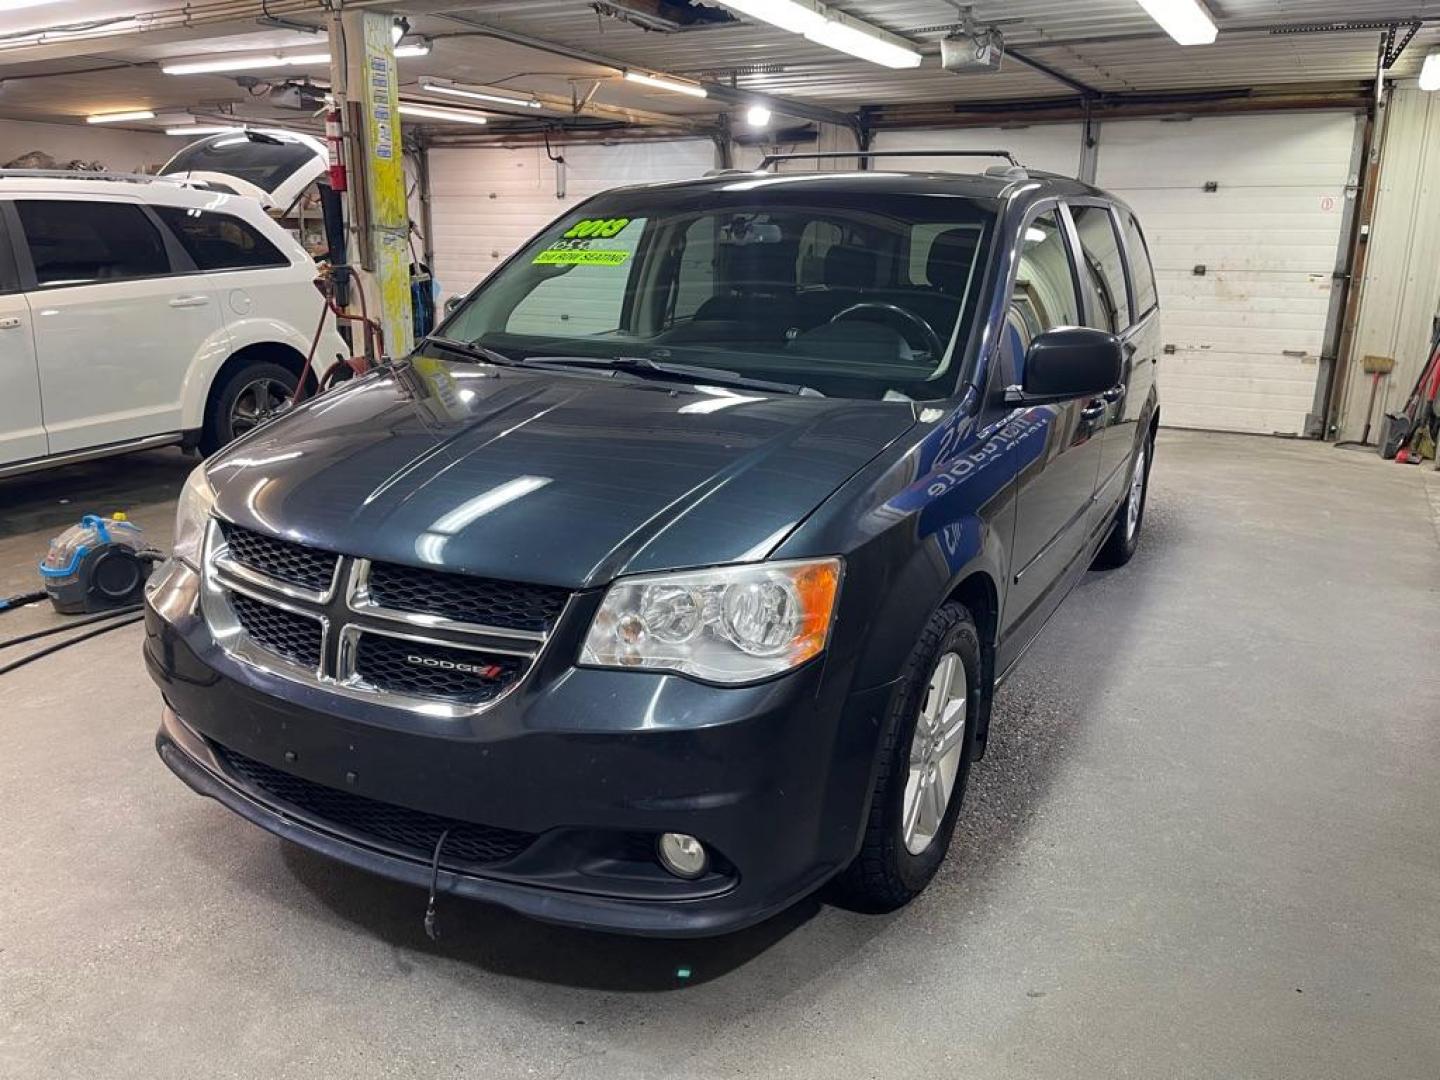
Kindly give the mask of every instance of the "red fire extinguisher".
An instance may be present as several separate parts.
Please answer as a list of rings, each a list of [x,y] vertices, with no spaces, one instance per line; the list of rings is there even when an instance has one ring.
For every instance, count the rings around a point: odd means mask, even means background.
[[[329,183],[332,190],[338,192],[347,191],[347,179],[344,155],[341,110],[335,107],[326,114],[325,132],[328,154]]]

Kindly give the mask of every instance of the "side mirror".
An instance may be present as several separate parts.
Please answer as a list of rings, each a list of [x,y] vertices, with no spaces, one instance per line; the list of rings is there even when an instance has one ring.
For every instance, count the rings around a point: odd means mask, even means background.
[[[1117,386],[1123,378],[1124,348],[1119,337],[1097,329],[1081,327],[1063,327],[1040,334],[1032,342],[1025,357],[1024,382],[1018,393],[1012,387],[1006,394],[1007,404],[1042,404],[1097,396]]]

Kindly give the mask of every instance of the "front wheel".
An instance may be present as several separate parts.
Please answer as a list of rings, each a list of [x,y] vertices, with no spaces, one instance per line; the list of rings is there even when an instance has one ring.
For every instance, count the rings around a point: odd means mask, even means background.
[[[982,692],[980,641],[973,617],[962,605],[947,604],[932,616],[910,656],[899,687],[892,700],[876,783],[861,851],[836,882],[838,899],[849,906],[869,912],[892,911],[906,904],[928,885],[948,852],[974,751]]]
[[[1153,437],[1147,436],[1136,451],[1132,464],[1126,497],[1119,509],[1110,533],[1098,552],[1092,564],[1095,568],[1108,569],[1121,567],[1130,561],[1138,547],[1148,489],[1148,476],[1154,448]]]

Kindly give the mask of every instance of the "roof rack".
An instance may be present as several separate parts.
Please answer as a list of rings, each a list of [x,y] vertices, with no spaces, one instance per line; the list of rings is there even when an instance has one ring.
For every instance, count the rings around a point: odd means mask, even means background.
[[[762,160],[759,167],[763,171],[778,162],[800,160],[831,160],[843,158],[932,157],[996,157],[1005,159],[1013,168],[1024,168],[1011,152],[1003,149],[958,150],[920,150],[856,151],[852,152],[842,151],[768,154]]]
[[[54,169],[0,169],[0,179],[8,178],[91,180],[131,183],[167,183],[175,186],[204,188],[205,181],[192,180],[176,176]]]

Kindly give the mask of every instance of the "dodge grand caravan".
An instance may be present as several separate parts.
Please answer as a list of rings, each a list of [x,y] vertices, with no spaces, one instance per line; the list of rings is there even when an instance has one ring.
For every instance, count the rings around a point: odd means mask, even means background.
[[[1157,291],[1137,219],[1115,198],[1072,180],[1001,168],[979,175],[870,172],[725,175],[599,194],[548,227],[473,292],[414,353],[267,424],[194,471],[179,505],[173,556],[150,583],[145,656],[165,699],[157,750],[181,780],[261,827],[356,867],[562,923],[647,935],[711,935],[755,923],[829,881],[837,898],[870,911],[894,910],[926,887],[949,846],[970,768],[987,746],[992,693],[1087,566],[1125,564],[1140,538],[1156,425]]]

